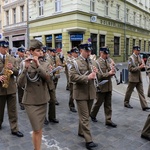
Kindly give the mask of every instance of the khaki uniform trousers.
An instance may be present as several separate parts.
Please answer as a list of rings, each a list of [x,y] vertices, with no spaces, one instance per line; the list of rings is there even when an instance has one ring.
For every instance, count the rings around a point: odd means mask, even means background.
[[[70,90],[69,103],[69,108],[75,108],[75,106],[73,96],[73,83],[70,83]]]
[[[56,105],[55,107],[56,96],[55,89],[51,89],[53,90],[49,90],[50,98],[49,104],[48,115],[48,119],[50,120],[51,119],[55,119],[56,117]]]
[[[16,93],[12,94],[6,95],[3,96],[0,96],[0,124],[2,124],[4,116],[5,104],[7,103],[8,116],[11,130],[13,132],[17,132],[18,130],[18,124],[17,122],[18,118],[17,114],[16,99]]]
[[[84,137],[86,142],[91,142],[93,141],[92,138],[90,131],[89,122],[89,117],[91,109],[93,104],[93,100],[76,100],[77,104],[79,119],[79,120],[78,134],[80,134],[84,135]]]
[[[69,89],[70,87],[69,79],[69,75],[67,65],[65,67],[65,72],[67,81],[67,85],[66,88]]]
[[[20,87],[18,85],[18,97],[19,105],[22,106],[23,106],[22,101],[23,96],[24,92],[24,90]]]
[[[150,136],[150,114],[149,114],[145,123],[144,127],[142,131],[142,135],[146,136]]]
[[[91,114],[92,117],[96,117],[102,104],[104,103],[105,120],[107,120],[104,122],[108,123],[111,123],[112,109],[111,101],[112,93],[111,91],[107,92],[97,92],[97,100],[92,109]]]
[[[148,105],[145,98],[143,89],[143,85],[142,82],[129,82],[128,85],[125,97],[124,101],[124,105],[125,105],[129,104],[130,98],[134,88],[136,87],[139,97],[141,106],[143,108],[148,107]]]

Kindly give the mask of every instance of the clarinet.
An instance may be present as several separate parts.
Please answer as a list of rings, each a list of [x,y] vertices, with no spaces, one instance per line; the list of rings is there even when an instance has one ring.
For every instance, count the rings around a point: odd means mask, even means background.
[[[116,84],[119,85],[120,83],[120,82],[117,77],[115,73],[114,77],[116,81]],[[117,64],[112,65],[114,66],[115,72],[120,70],[119,69],[116,65]],[[108,58],[109,64],[110,62],[110,67],[112,68],[111,62],[111,58]]]
[[[97,76],[95,76],[94,83],[95,87],[97,90],[98,93],[100,91],[99,86],[99,84]],[[90,67],[93,73],[93,67],[91,59],[90,58],[88,59],[90,66]]]

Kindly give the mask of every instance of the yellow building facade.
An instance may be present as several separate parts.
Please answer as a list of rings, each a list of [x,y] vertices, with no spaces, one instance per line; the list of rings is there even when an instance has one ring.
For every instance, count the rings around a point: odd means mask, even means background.
[[[93,53],[99,56],[99,48],[103,46],[108,46],[110,50],[110,54],[116,62],[123,61],[127,61],[128,57],[132,52],[132,47],[135,45],[139,45],[143,51],[150,51],[150,22],[149,3],[142,3],[130,0],[125,2],[122,0],[81,0],[83,1],[75,0],[70,1],[68,0],[59,0],[51,1],[47,0],[39,1],[34,0],[29,3],[29,31],[30,39],[35,38],[43,42],[46,46],[55,48],[62,49],[64,54],[73,47],[79,45],[80,43],[90,41],[93,47]],[[148,8],[145,7],[146,4]]]

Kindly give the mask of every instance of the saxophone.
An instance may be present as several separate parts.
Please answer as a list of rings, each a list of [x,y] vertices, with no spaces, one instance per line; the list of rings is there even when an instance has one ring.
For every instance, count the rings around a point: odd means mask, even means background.
[[[3,81],[2,86],[4,88],[8,88],[10,77],[13,73],[13,71],[8,69],[7,66],[9,62],[9,55],[10,54],[6,53],[5,63],[4,66],[3,75],[5,76],[5,80]]]

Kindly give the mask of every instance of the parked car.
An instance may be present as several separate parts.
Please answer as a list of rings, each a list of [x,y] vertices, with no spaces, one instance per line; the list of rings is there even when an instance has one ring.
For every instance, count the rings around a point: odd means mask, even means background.
[[[144,61],[145,65],[147,61],[147,60],[150,55],[150,52],[140,52],[140,56]],[[145,71],[145,69],[142,69],[142,71]]]

